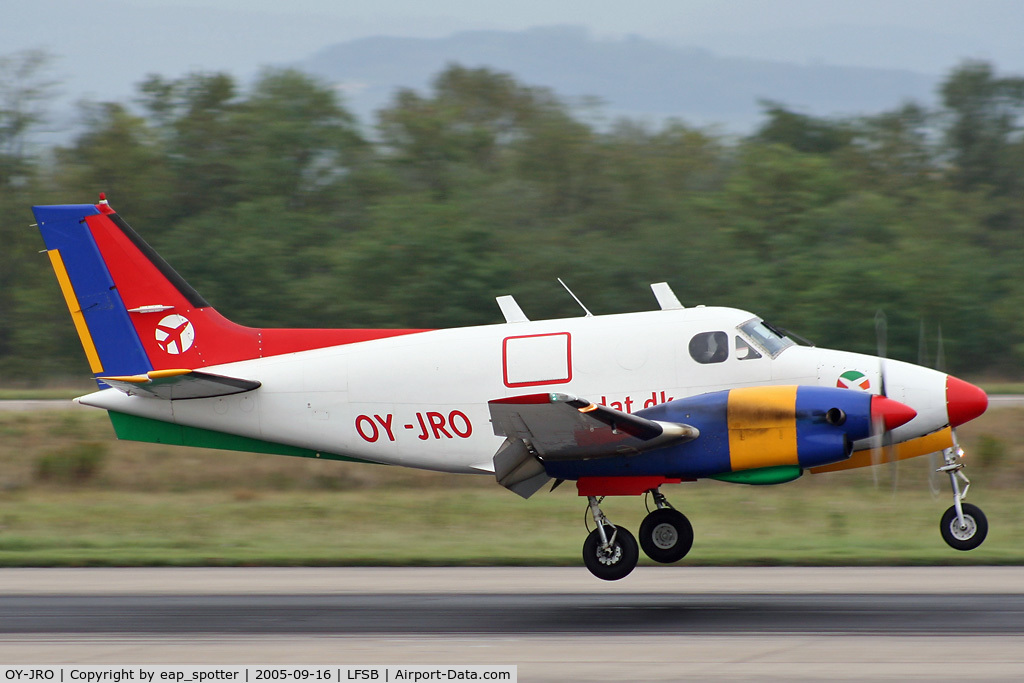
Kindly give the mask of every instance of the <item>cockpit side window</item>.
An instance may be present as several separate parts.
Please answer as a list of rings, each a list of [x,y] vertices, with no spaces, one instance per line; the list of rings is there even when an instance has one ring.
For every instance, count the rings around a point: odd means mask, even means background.
[[[721,331],[698,333],[689,341],[689,353],[694,360],[702,364],[707,364],[723,362],[727,359],[729,354],[728,343],[728,335]]]
[[[762,355],[756,349],[740,336],[736,335],[735,339],[736,347],[736,357],[740,360],[745,360],[762,358]]]
[[[759,319],[755,318],[738,326],[738,330],[742,332],[756,345],[774,359],[785,349],[796,344],[789,337],[781,335],[776,329]]]

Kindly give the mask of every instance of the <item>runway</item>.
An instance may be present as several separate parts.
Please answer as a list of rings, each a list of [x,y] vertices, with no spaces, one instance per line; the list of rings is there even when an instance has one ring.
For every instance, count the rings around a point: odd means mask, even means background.
[[[1024,569],[1014,567],[906,568],[640,568],[624,581],[604,584],[580,568],[324,569],[0,569],[0,661],[5,663],[438,664],[516,664],[522,681],[561,681],[573,678],[612,680],[821,680],[826,679],[1019,680],[1024,677]]]
[[[513,636],[528,634],[686,634],[937,634],[951,626],[950,615],[955,614],[957,627],[971,634],[1024,635],[1024,595],[822,595],[810,596],[743,594],[710,596],[698,594],[598,595],[531,593],[516,595],[484,596],[467,594],[375,594],[355,596],[293,595],[271,596],[28,596],[0,598],[0,634],[70,633],[197,634],[459,635]]]

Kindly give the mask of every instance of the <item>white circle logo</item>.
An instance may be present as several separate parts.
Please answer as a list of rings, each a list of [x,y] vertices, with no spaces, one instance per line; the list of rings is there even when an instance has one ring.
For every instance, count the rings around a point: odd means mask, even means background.
[[[194,342],[195,334],[194,329],[190,321],[181,315],[173,314],[165,317],[156,325],[155,338],[159,348],[169,354],[175,355],[187,352]]]

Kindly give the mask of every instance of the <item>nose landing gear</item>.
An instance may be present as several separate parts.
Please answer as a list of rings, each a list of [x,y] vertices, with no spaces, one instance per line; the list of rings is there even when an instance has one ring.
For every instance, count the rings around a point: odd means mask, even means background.
[[[974,505],[962,502],[966,496],[971,483],[962,471],[965,465],[959,460],[963,452],[954,439],[954,447],[943,450],[944,465],[936,471],[949,474],[955,504],[946,510],[940,521],[940,530],[943,540],[952,548],[963,551],[971,550],[980,546],[987,536],[988,526],[987,520],[981,509]],[[960,488],[962,482],[964,487]]]

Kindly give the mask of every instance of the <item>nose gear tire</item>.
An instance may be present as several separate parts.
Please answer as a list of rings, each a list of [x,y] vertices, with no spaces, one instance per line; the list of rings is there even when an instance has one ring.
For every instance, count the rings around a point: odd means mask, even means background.
[[[940,530],[943,540],[952,548],[963,551],[971,550],[980,546],[987,536],[988,526],[986,517],[978,507],[967,503],[961,503],[966,528],[961,528],[957,515],[955,506],[951,506],[942,516],[940,524]]]

